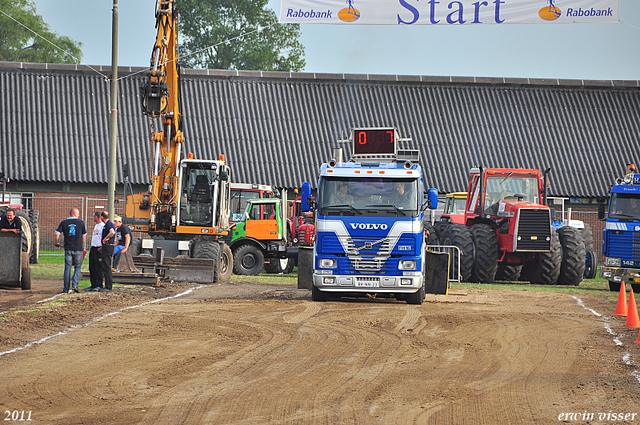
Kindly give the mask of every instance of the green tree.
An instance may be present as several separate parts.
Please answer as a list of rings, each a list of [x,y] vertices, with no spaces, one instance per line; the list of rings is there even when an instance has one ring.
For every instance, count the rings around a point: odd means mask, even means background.
[[[68,37],[59,35],[51,30],[48,24],[44,22],[42,16],[36,14],[36,7],[32,0],[0,0],[0,61],[6,61],[48,63],[76,63],[76,58],[79,62],[82,57],[81,47],[82,43],[74,41]],[[34,32],[41,36],[37,36]]]
[[[182,61],[187,67],[198,68],[279,71],[300,71],[305,68],[304,47],[299,41],[301,27],[297,24],[278,24],[276,13],[266,7],[268,0],[181,0],[178,4],[180,38],[180,54]],[[232,40],[227,43],[218,44],[226,40]],[[243,37],[235,38],[251,32]]]

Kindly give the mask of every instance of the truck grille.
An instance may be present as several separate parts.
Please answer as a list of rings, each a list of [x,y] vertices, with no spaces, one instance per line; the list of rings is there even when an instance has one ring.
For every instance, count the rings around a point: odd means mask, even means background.
[[[516,251],[548,252],[551,248],[551,235],[550,212],[548,209],[523,208],[518,210],[514,249]]]
[[[615,257],[620,257],[622,260],[640,262],[640,233],[637,232],[609,231],[608,250],[608,256]]]
[[[390,243],[389,239],[369,238],[347,238],[348,255],[387,257],[390,255]]]

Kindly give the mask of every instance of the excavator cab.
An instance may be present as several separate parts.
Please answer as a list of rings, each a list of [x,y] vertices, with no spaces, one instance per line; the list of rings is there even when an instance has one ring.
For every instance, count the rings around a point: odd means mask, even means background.
[[[178,220],[179,226],[193,226],[207,228],[224,227],[228,225],[228,215],[225,211],[229,198],[229,170],[227,165],[221,161],[183,160],[181,164],[181,186],[179,206],[179,216]]]

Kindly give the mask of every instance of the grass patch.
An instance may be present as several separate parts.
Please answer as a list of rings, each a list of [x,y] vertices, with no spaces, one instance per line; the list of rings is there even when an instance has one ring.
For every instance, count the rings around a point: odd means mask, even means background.
[[[273,284],[297,285],[297,268],[294,268],[293,272],[289,274],[271,274],[264,272],[254,276],[249,276],[232,274],[230,280],[232,282],[248,282],[252,283]]]
[[[599,277],[592,279],[585,279],[577,286],[535,285],[524,282],[510,282],[486,284],[472,283],[461,283],[453,282],[450,288],[457,289],[469,288],[488,289],[500,289],[577,294],[581,293],[618,294],[609,291],[608,281]],[[31,265],[33,278],[63,280],[64,266],[64,250],[47,250],[40,252],[46,254],[63,254],[51,256],[41,256],[38,264]],[[245,282],[266,284],[297,285],[297,266],[291,274],[271,274],[264,272],[254,276],[250,276],[231,274],[230,282]],[[80,287],[83,288],[90,285],[89,280],[80,280]],[[82,270],[88,272],[88,256],[83,263]]]

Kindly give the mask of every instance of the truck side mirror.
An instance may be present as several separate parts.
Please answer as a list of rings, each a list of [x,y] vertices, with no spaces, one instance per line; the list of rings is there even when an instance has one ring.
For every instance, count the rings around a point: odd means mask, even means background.
[[[227,171],[224,170],[220,172],[220,180],[223,181],[228,181],[229,176]]]
[[[428,192],[428,199],[430,203],[429,209],[437,209],[438,201],[438,190],[434,188],[430,188]]]
[[[555,221],[556,213],[556,209],[554,208],[550,208],[550,216],[552,221]]]
[[[598,216],[599,220],[604,221],[606,218],[606,198],[598,198]]]
[[[311,197],[311,186],[309,182],[305,182],[302,184],[301,193],[301,208],[302,212],[307,212],[311,210],[311,206],[309,205],[309,201]]]

